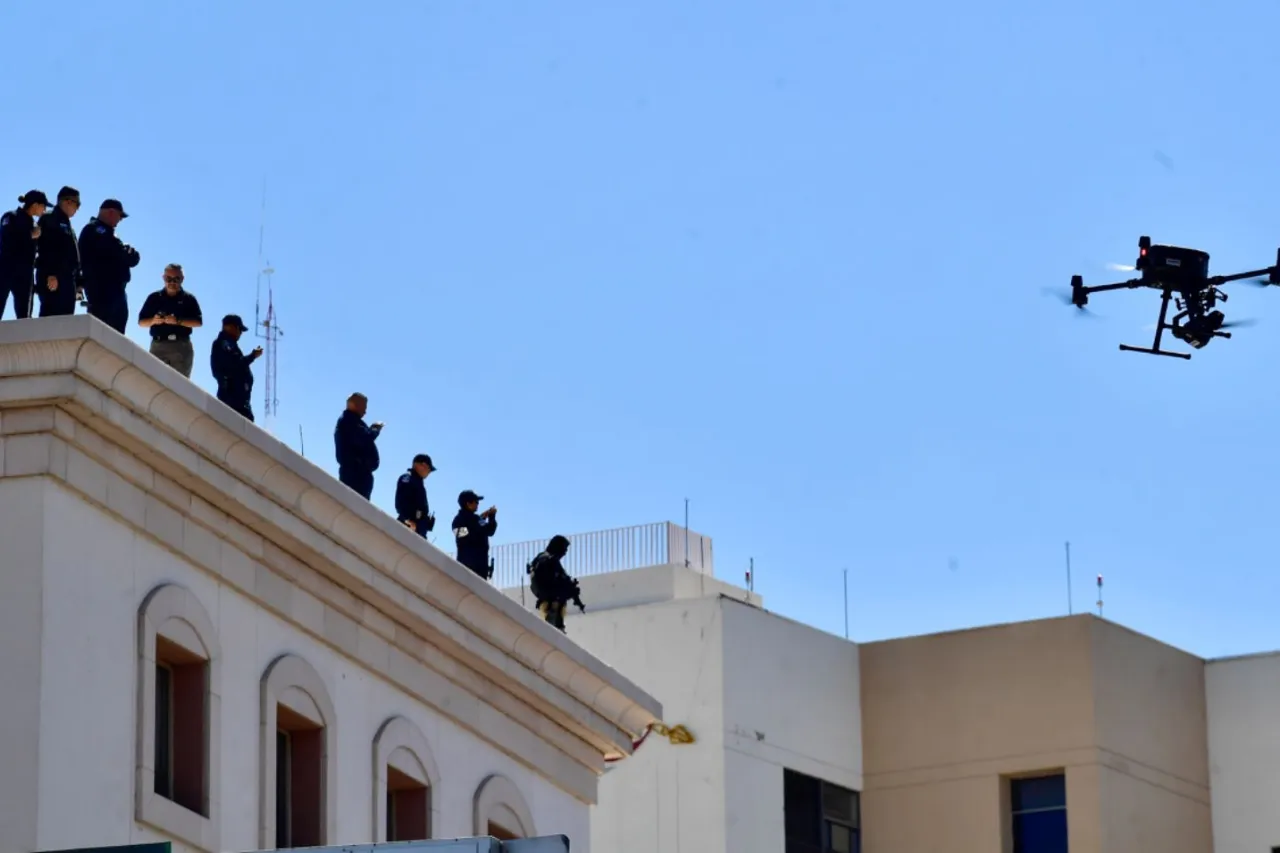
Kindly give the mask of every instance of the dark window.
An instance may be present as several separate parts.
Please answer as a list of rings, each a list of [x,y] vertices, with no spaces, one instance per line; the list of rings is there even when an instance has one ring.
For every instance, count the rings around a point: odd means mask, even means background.
[[[325,730],[282,705],[277,705],[276,784],[276,849],[320,846],[324,845],[324,792],[327,782],[324,777]]]
[[[860,853],[860,799],[858,793],[790,770],[784,770],[784,797],[785,853]]]
[[[429,823],[430,795],[429,789],[392,767],[387,767],[386,838],[387,842],[425,840],[430,837]]]
[[[1010,779],[1010,801],[1012,817],[1013,853],[1068,853],[1066,790],[1064,774],[1055,775]]]
[[[156,793],[197,814],[208,816],[207,798],[208,736],[208,662],[163,637],[157,637],[155,680],[155,772],[154,789]]]
[[[173,798],[172,725],[173,696],[172,691],[172,672],[166,664],[157,663],[155,674],[155,793],[168,799]]]

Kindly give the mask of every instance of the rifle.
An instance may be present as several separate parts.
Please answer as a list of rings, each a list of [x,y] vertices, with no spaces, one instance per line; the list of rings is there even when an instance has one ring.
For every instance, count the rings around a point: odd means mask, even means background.
[[[488,570],[485,579],[488,580],[492,579],[495,571],[495,563],[494,558],[490,558],[488,565]]]
[[[570,600],[581,612],[585,613],[585,606],[581,600],[580,595],[580,585],[577,579],[572,579],[571,582],[572,596]]]

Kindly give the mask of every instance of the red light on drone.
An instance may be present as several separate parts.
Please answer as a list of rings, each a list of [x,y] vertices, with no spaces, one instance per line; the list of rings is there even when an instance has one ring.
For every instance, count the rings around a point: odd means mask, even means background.
[[[1147,249],[1145,248],[1141,248],[1140,251],[1140,256],[1145,256],[1147,253]]]

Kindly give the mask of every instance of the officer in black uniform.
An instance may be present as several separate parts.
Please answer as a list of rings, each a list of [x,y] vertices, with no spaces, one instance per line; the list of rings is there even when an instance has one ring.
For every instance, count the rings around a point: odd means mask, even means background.
[[[40,236],[37,241],[36,280],[35,291],[40,300],[39,317],[74,314],[77,296],[82,286],[82,273],[77,239],[71,221],[81,206],[79,190],[65,185],[58,193],[56,207],[42,216],[39,221]]]
[[[489,579],[493,573],[489,563],[489,540],[497,531],[496,506],[487,508],[483,513],[477,514],[479,503],[485,498],[468,489],[457,496],[460,509],[452,524],[456,545],[456,560],[482,578]]]
[[[19,198],[20,207],[0,217],[0,319],[2,319],[9,296],[13,297],[15,318],[20,319],[27,318],[30,312],[37,243],[40,233],[37,223],[49,206],[49,200],[41,190],[31,190]]]
[[[398,521],[425,539],[434,528],[435,518],[430,512],[425,486],[425,480],[435,469],[430,456],[425,454],[419,454],[414,457],[411,467],[398,479],[395,500]]]
[[[363,420],[368,403],[366,395],[356,392],[348,398],[347,407],[338,420],[334,433],[336,460],[339,466],[339,480],[366,499],[370,498],[374,483],[374,474],[379,466],[380,460],[376,442],[384,425],[380,421],[368,426]]]
[[[222,319],[222,330],[213,344],[211,354],[211,372],[218,385],[216,398],[252,422],[254,418],[250,402],[254,380],[251,364],[264,353],[262,347],[257,347],[248,355],[243,354],[238,343],[241,336],[248,329],[238,315],[230,314]]]
[[[585,608],[580,599],[579,584],[563,569],[562,560],[567,554],[570,543],[566,537],[558,535],[551,539],[546,549],[529,564],[527,571],[531,577],[530,588],[535,598],[538,609],[548,623],[565,633],[564,613],[568,602],[572,601],[585,613]]]
[[[121,334],[125,334],[129,314],[126,288],[131,279],[131,270],[140,262],[140,255],[133,247],[122,242],[115,233],[116,226],[128,216],[119,200],[107,199],[102,204],[97,216],[92,218],[81,232],[79,246],[81,262],[84,276],[84,289],[89,303],[87,311]]]

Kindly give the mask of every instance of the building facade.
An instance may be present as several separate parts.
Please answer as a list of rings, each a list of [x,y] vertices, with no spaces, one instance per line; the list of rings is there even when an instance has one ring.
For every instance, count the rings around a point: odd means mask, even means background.
[[[492,834],[507,838],[564,833],[578,850],[590,850],[589,817],[606,757],[621,758],[662,708],[651,696],[126,339],[86,316],[0,323],[0,578],[0,853],[170,841],[180,851],[225,851]]]

